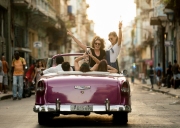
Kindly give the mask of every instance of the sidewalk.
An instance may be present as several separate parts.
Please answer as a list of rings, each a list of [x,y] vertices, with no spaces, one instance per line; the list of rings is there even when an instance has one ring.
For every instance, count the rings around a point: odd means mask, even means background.
[[[2,93],[0,95],[0,101],[3,100],[12,98],[12,91],[8,91],[6,94]],[[33,92],[32,90],[32,95],[35,94],[34,90]]]
[[[156,84],[153,85],[154,89],[151,91],[159,92],[165,94],[170,95],[177,98],[180,98],[180,88],[175,89],[173,88],[161,87],[160,90]],[[149,89],[150,91],[151,89],[151,85],[152,84],[148,83],[145,84],[140,81],[141,80],[135,79],[135,84],[140,85],[144,87]]]
[[[1,92],[0,97],[0,101],[6,99],[12,98],[12,91],[8,91],[5,95],[3,92]]]

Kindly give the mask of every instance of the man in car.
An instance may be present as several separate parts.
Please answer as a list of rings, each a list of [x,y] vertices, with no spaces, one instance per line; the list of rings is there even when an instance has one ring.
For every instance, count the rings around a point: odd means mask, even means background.
[[[61,66],[62,66],[63,71],[71,71],[70,63],[68,62],[63,62]]]
[[[64,58],[62,56],[58,56],[57,58],[56,56],[56,64],[58,64],[54,67],[51,67],[43,71],[41,74],[42,75],[50,73],[57,73],[57,71],[63,71],[62,66],[63,61],[64,63]]]

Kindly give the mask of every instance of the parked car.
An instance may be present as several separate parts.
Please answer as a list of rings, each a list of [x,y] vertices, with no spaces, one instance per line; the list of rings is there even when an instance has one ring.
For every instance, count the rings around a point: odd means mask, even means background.
[[[128,113],[131,112],[131,101],[130,86],[129,82],[126,78],[125,71],[118,73],[114,73],[93,71],[84,73],[79,71],[65,71],[67,72],[60,71],[55,72],[57,73],[53,73],[47,74],[42,76],[37,85],[35,104],[33,108],[34,112],[38,113],[38,121],[41,126],[45,124],[54,117],[64,113],[66,115],[69,114],[85,115],[86,116],[93,112],[97,114],[106,114],[113,115],[113,121],[117,123],[118,122],[124,124],[128,122]],[[55,60],[57,56],[63,56],[67,62],[68,60],[73,68],[74,60],[73,59],[83,54],[81,53],[79,54],[60,54],[56,55],[50,59],[48,59],[48,64],[51,68],[51,66],[55,66]]]

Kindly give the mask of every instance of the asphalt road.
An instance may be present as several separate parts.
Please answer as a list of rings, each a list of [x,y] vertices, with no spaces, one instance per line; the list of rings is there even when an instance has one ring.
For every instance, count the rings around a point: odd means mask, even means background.
[[[113,124],[112,120],[112,116],[92,114],[89,116],[65,115],[61,115],[53,120],[49,125],[44,126],[40,126],[37,121],[37,113],[33,112],[34,99],[34,95],[29,98],[25,98],[21,100],[13,101],[12,99],[8,99],[0,101],[0,128],[54,128],[65,127],[65,128],[69,127],[73,128],[77,127],[88,128],[86,127],[95,128],[103,128],[108,127],[108,128],[112,127],[113,128],[126,127],[141,128],[139,127],[146,128],[153,128],[151,127],[160,128],[176,128],[180,127],[180,105],[178,104],[170,105],[178,99],[172,97],[168,95],[165,95],[161,93],[155,92],[141,86],[135,84],[131,85],[132,103],[132,111],[129,115],[129,120],[127,125]]]

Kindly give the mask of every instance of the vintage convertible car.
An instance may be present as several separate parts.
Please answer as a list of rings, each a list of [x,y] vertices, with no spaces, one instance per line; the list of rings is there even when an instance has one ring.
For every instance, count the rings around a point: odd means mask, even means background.
[[[130,85],[128,80],[126,79],[125,72],[116,73],[102,72],[93,71],[84,73],[79,71],[57,71],[56,73],[52,73],[42,76],[37,85],[36,95],[34,109],[33,107],[34,112],[38,113],[38,121],[40,125],[46,124],[52,118],[61,114],[66,114],[64,115],[71,114],[84,115],[86,116],[93,112],[97,114],[104,114],[113,115],[113,121],[117,123],[122,123],[124,124],[128,122],[128,113],[131,112],[131,104]],[[74,59],[76,57],[82,55],[81,53],[79,54],[59,54],[55,56],[48,60],[48,67],[55,66],[55,60],[57,56],[63,56],[65,59],[65,61],[69,61],[73,69]]]

